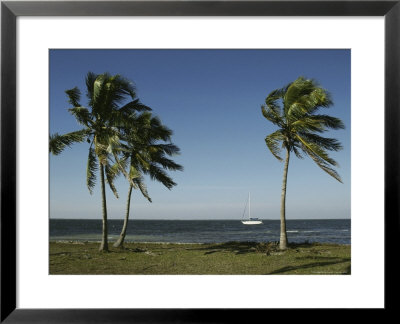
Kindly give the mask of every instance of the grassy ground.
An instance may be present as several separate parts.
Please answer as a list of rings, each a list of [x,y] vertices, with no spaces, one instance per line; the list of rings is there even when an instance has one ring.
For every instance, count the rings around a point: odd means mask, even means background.
[[[351,245],[316,244],[292,244],[289,249],[283,252],[278,250],[277,246],[272,243],[234,242],[214,244],[133,243],[125,244],[125,249],[116,249],[111,246],[108,253],[102,253],[98,251],[99,243],[68,243],[50,242],[50,257],[49,274],[180,274],[288,274],[350,274],[351,268],[350,253]]]

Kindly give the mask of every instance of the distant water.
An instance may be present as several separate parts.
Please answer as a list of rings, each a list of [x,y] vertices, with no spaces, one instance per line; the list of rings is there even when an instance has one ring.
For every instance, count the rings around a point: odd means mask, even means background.
[[[126,242],[162,242],[185,243],[219,243],[233,241],[251,241],[256,242],[279,241],[280,220],[264,220],[262,225],[244,225],[238,220],[129,220]],[[351,221],[347,219],[329,219],[327,220],[287,220],[287,233],[289,242],[313,242],[347,244],[351,244]],[[101,241],[102,224],[101,220],[91,220],[79,219],[75,220],[59,219],[50,219],[50,240],[95,241]],[[123,220],[109,220],[108,227],[110,241],[117,239],[122,228]]]

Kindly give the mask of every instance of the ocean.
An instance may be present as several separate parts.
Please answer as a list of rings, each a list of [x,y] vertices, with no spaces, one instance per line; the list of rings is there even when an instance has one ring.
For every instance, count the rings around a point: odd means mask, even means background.
[[[279,241],[280,220],[264,220],[262,225],[243,225],[240,220],[138,220],[130,219],[125,242],[160,242],[183,243],[220,243],[234,241],[247,241],[258,242]],[[351,244],[351,219],[326,219],[324,220],[287,220],[287,233],[289,242],[297,243],[308,242]],[[101,241],[102,220],[74,219],[50,219],[50,241]],[[108,220],[109,242],[117,239],[122,228],[123,220]]]

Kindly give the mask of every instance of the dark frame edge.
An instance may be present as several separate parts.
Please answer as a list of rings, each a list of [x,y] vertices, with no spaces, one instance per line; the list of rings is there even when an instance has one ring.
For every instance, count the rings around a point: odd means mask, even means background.
[[[0,263],[1,267],[1,287],[2,291],[0,297],[1,306],[0,315],[2,321],[11,313],[15,310],[16,306],[16,136],[16,30],[16,16],[7,6],[2,3],[1,8],[1,105],[1,207],[1,259]]]
[[[400,175],[399,165],[400,161],[400,99],[400,67],[399,63],[400,53],[400,1],[389,11],[385,17],[385,115],[384,119],[385,129],[385,152],[384,156],[385,164],[385,173],[384,177],[385,195],[384,201],[385,217],[385,308],[394,310],[398,305],[394,299],[388,298],[398,292],[395,290],[399,285],[399,280],[398,276],[393,268],[389,266],[389,260],[393,257],[393,253],[399,253],[393,245],[393,237],[400,237],[400,193],[399,189]]]
[[[41,309],[16,309],[16,217],[7,217],[3,215],[16,215],[16,141],[15,136],[16,128],[16,19],[18,15],[14,6],[9,7],[10,2],[1,2],[1,150],[1,235],[0,244],[1,256],[0,263],[1,267],[0,322],[11,323],[29,323],[33,322],[48,323],[86,323],[81,317],[94,319],[98,318],[103,323],[110,323],[117,318],[119,323],[146,322],[153,320],[159,322],[176,322],[177,318],[186,323],[202,321],[206,322],[211,319],[199,310],[169,310],[105,309],[101,310],[75,309],[65,309],[61,318],[59,310]],[[400,132],[397,128],[400,123],[400,113],[398,108],[400,103],[400,67],[399,63],[400,51],[400,1],[390,1],[390,6],[385,15],[385,173],[384,177],[385,181],[385,309],[392,309],[396,307],[395,302],[388,299],[390,295],[395,292],[399,280],[394,270],[388,267],[388,259],[393,257],[390,240],[399,235],[400,225],[400,198],[398,185],[400,180],[399,167],[400,147],[399,138]],[[206,311],[214,313],[213,323],[222,322],[232,316],[232,312],[246,312],[250,310],[229,310],[230,316],[225,309]],[[31,1],[30,6],[35,4]]]
[[[192,0],[188,1],[176,0],[161,1],[157,0],[147,1],[140,0],[136,1],[97,1],[95,7],[91,1],[5,1],[10,9],[18,16],[109,16],[111,11],[113,16],[384,16],[398,0],[358,0],[354,1],[338,0],[271,0],[267,1],[241,0],[230,1],[212,0]]]

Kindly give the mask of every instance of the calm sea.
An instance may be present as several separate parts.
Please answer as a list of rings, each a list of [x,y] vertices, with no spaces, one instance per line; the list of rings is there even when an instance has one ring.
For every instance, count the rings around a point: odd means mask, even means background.
[[[244,225],[238,220],[130,220],[128,226],[126,242],[162,242],[185,243],[217,243],[233,241],[252,241],[256,242],[279,241],[280,220],[264,220],[262,225]],[[330,219],[328,220],[287,220],[287,233],[289,242],[313,242],[351,244],[351,221],[347,219]],[[79,219],[75,220],[59,219],[50,219],[50,240],[85,241],[101,241],[102,220],[91,220]],[[115,240],[121,231],[123,220],[109,220],[109,241]]]

